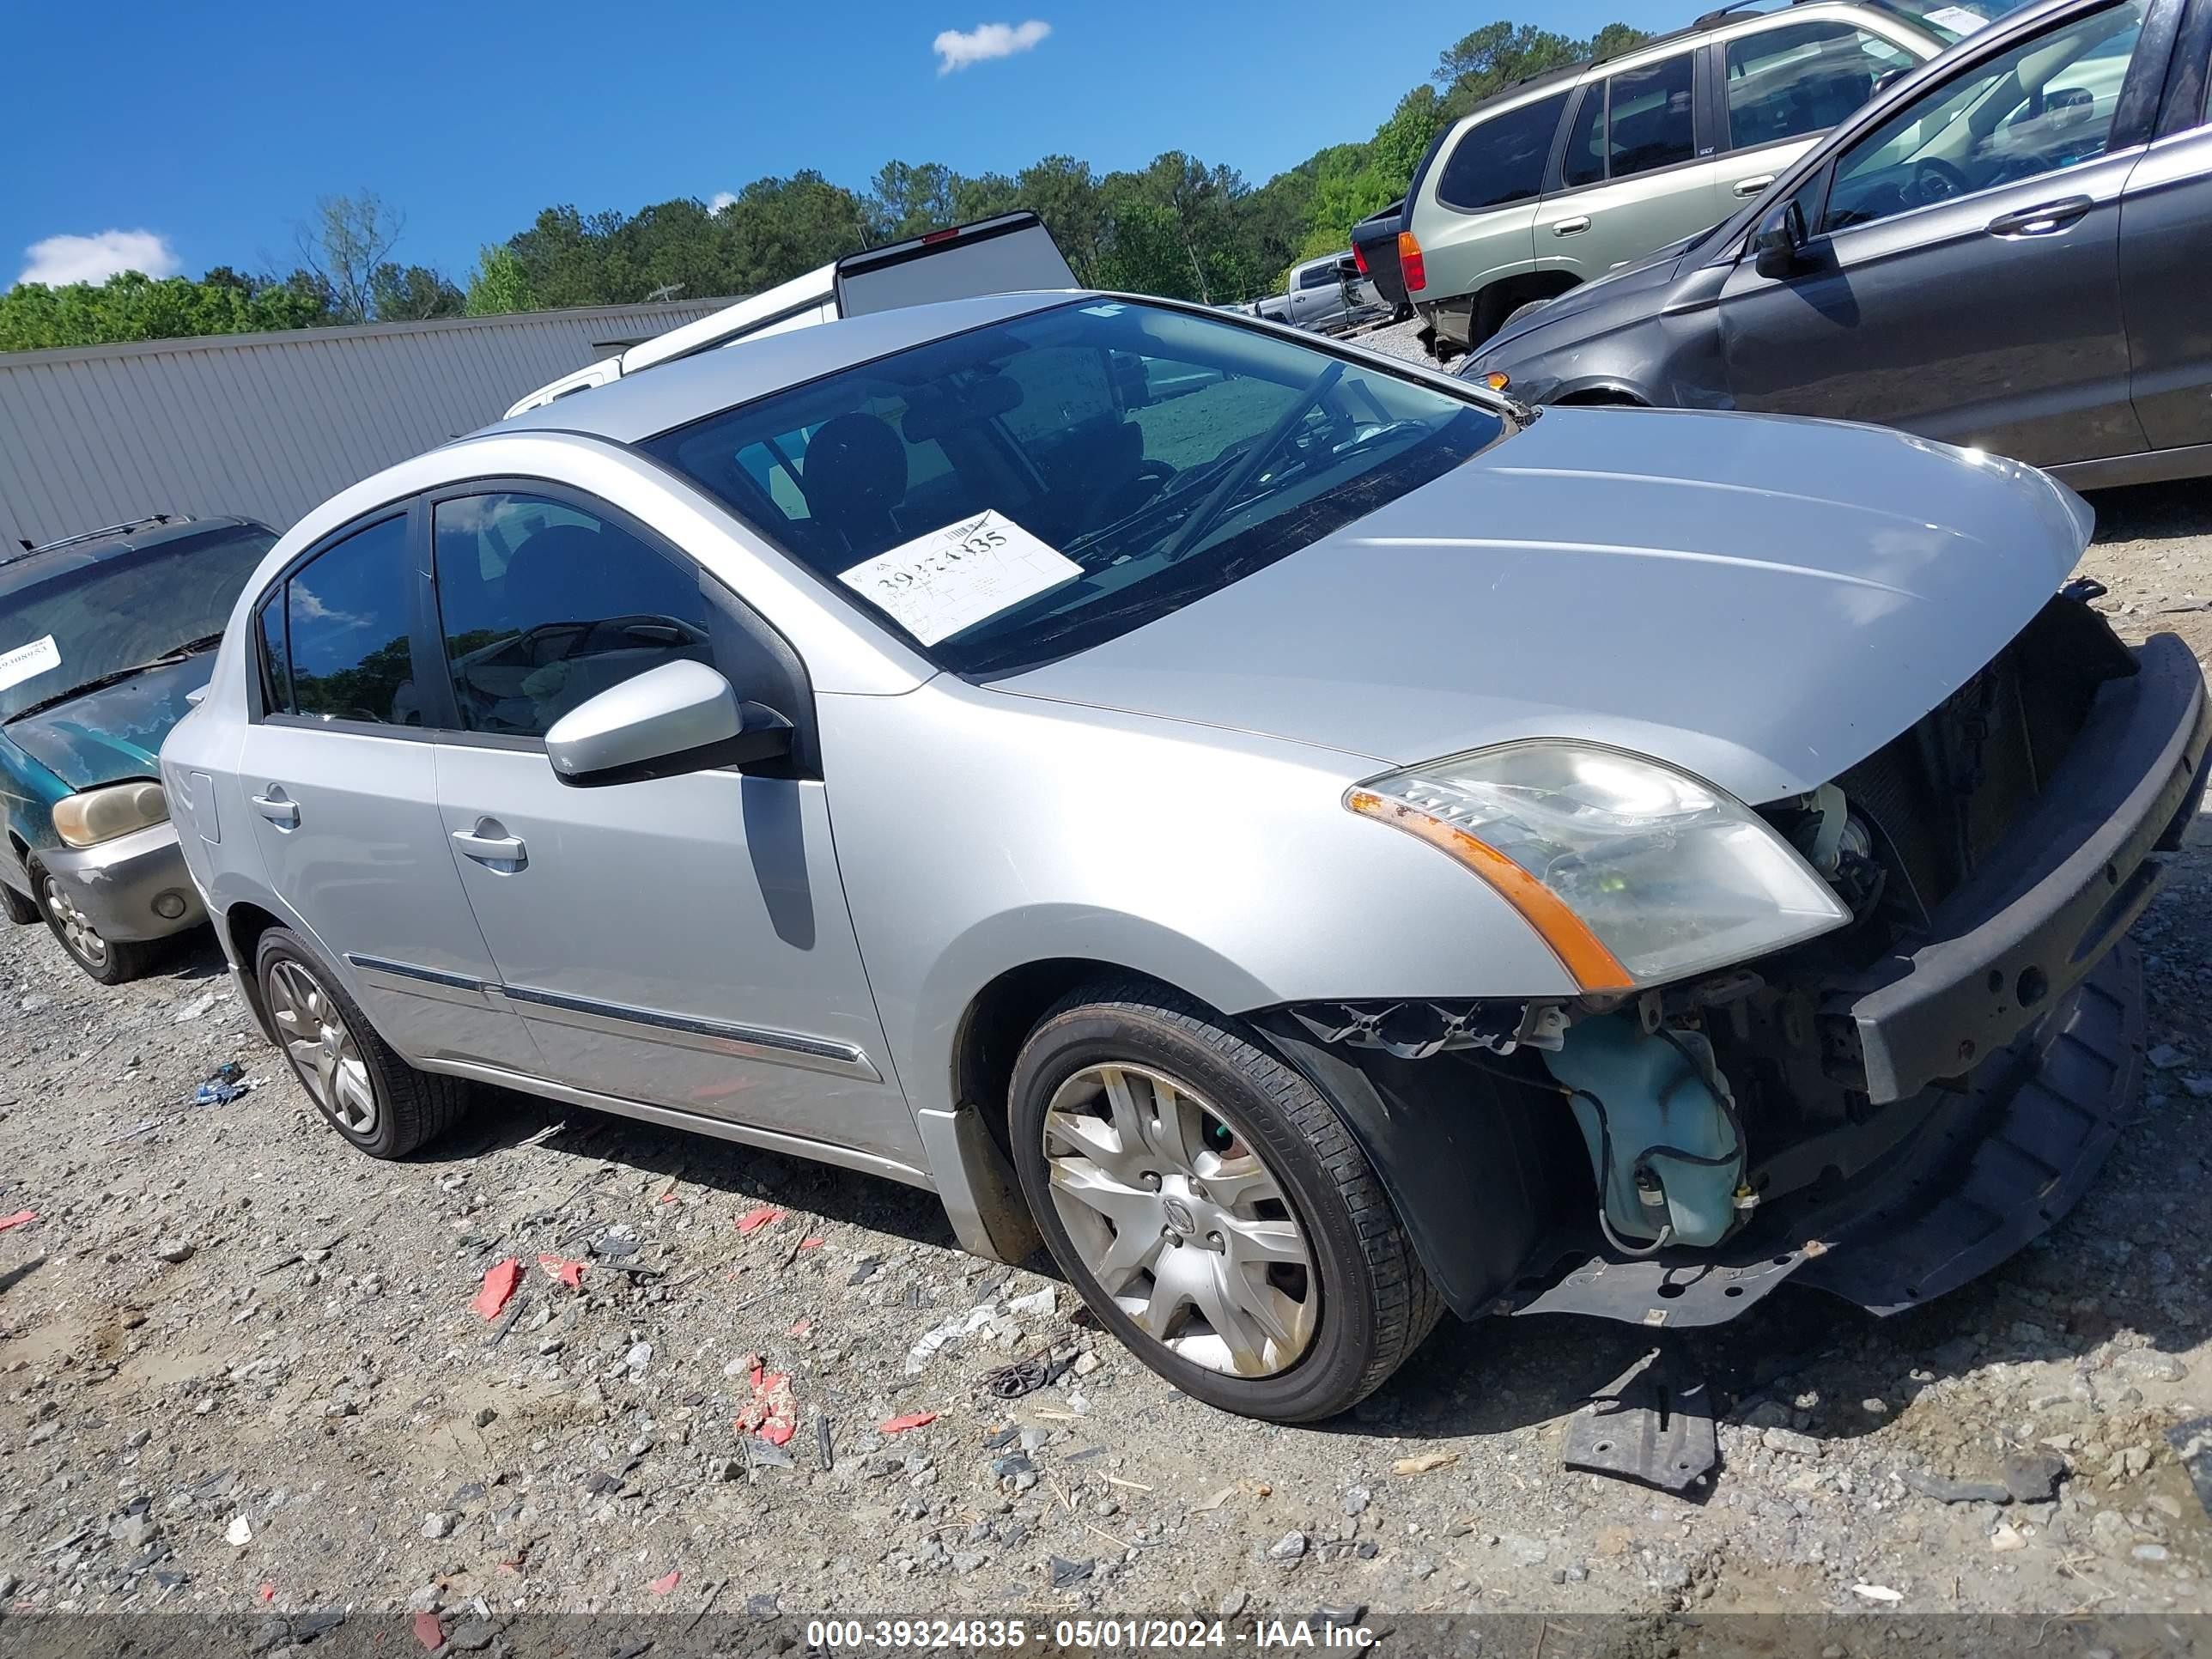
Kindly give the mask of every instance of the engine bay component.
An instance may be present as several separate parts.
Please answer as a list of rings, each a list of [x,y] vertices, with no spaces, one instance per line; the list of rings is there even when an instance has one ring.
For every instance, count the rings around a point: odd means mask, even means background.
[[[1292,1007],[1290,1012],[1310,1033],[1324,1042],[1378,1049],[1402,1060],[1422,1060],[1441,1053],[1477,1048],[1507,1056],[1522,1044],[1540,1048],[1556,1047],[1565,1025],[1564,1011],[1557,1005],[1496,1001],[1418,1000],[1311,1004]]]
[[[1567,1090],[1601,1194],[1599,1222],[1614,1248],[1641,1255],[1673,1244],[1709,1247],[1728,1237],[1753,1200],[1744,1185],[1747,1148],[1735,1102],[1704,1035],[1664,1027],[1648,1032],[1634,1011],[1625,1011],[1584,1020],[1569,1029],[1559,1050],[1543,1055],[1553,1077]]]

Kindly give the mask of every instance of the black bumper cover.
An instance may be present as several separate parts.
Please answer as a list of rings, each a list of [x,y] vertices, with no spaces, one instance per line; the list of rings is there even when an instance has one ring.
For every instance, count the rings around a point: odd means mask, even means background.
[[[2136,653],[2138,673],[2106,684],[2070,751],[1995,859],[1936,909],[1926,937],[1830,995],[1823,1012],[1849,1026],[1863,1058],[1867,1096],[1877,1105],[1905,1098],[1937,1079],[1965,1076],[2042,1017],[2085,977],[2148,906],[2162,873],[2154,852],[2175,848],[2205,784],[2203,763],[2211,716],[2198,664],[2183,641],[2170,635],[2154,637]]]

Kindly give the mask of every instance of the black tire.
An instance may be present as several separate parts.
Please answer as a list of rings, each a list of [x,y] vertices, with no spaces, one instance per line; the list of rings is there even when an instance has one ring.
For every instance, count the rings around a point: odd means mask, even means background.
[[[88,976],[103,985],[116,986],[143,977],[159,963],[163,941],[113,941],[100,936],[43,867],[34,860],[26,866],[33,886],[35,918],[43,920],[70,960]],[[11,892],[10,918],[15,915]]]
[[[1142,1362],[1184,1392],[1227,1411],[1284,1424],[1319,1420],[1343,1412],[1380,1386],[1433,1329],[1443,1302],[1425,1273],[1377,1177],[1332,1106],[1308,1081],[1223,1016],[1169,988],[1139,978],[1096,981],[1069,994],[1038,1024],[1018,1056],[1010,1092],[1008,1121],[1014,1161],[1028,1202],[1053,1255],[1097,1317]],[[1094,1276],[1052,1200],[1044,1139],[1046,1110],[1062,1085],[1091,1067],[1108,1064],[1142,1067],[1164,1075],[1202,1101],[1257,1155],[1285,1196],[1318,1278],[1319,1315],[1310,1341],[1293,1363],[1270,1376],[1237,1376],[1191,1362],[1141,1329]]]
[[[327,1088],[289,1046],[279,1044],[297,1079],[331,1127],[359,1149],[379,1159],[401,1158],[447,1132],[459,1118],[467,1098],[467,1085],[456,1079],[417,1071],[386,1042],[337,980],[295,933],[279,926],[262,933],[255,954],[255,978],[281,1040],[288,1036],[277,1010],[303,1001],[294,991],[302,976],[337,1013],[357,1058],[375,1109],[365,1124],[326,1098]]]
[[[0,907],[3,907],[7,921],[17,925],[30,925],[45,920],[41,909],[33,899],[0,881]]]

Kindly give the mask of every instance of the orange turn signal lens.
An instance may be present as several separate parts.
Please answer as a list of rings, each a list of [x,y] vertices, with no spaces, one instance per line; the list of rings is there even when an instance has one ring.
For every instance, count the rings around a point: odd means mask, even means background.
[[[1413,807],[1365,790],[1353,789],[1344,799],[1349,810],[1409,833],[1446,853],[1496,890],[1536,931],[1585,993],[1619,992],[1634,988],[1634,979],[1611,951],[1568,906],[1526,869],[1466,831]]]
[[[1483,382],[1493,391],[1503,392],[1508,389],[1511,383],[1511,376],[1504,371],[1490,371],[1481,377]]]

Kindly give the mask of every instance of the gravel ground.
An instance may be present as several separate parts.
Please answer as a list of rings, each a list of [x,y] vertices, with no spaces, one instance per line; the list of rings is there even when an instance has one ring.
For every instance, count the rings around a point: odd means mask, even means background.
[[[1417,1611],[2212,1610],[2212,1528],[2166,1437],[2212,1405],[2212,844],[2203,829],[2140,932],[2154,995],[2148,1095],[2094,1192],[2050,1237],[1977,1286],[1887,1324],[1788,1291],[1690,1345],[1728,1410],[1712,1489],[1686,1501],[1559,1468],[1565,1415],[1644,1350],[1636,1331],[1559,1317],[1446,1325],[1390,1386],[1343,1422],[1291,1431],[1218,1415],[1174,1395],[1073,1313],[1063,1284],[964,1258],[930,1200],[892,1185],[510,1096],[486,1094],[450,1145],[398,1165],[360,1158],[324,1128],[234,1000],[212,946],[187,949],[164,975],[112,992],[76,975],[42,929],[0,937],[0,1212],[37,1214],[0,1234],[0,1609],[432,1610],[451,1627],[534,1611],[1310,1611],[1319,1605]],[[2127,630],[2177,626],[2211,652],[2212,506],[2201,486],[2106,498],[2104,537],[2086,562]],[[2066,1471],[2057,1502],[2000,1504],[1941,1487],[2001,1480],[2008,1454],[2048,1451]],[[1045,1349],[1079,1356],[1058,1382],[1011,1403],[977,1391],[991,1368]],[[780,1449],[738,1429],[755,1397],[755,1358],[788,1379],[791,1439]],[[508,1312],[490,1322],[471,1310],[487,1269],[510,1257],[526,1265]],[[199,1081],[229,1060],[268,1079],[231,1104],[187,1105]],[[586,1262],[574,1290],[538,1268],[540,1254]]]

